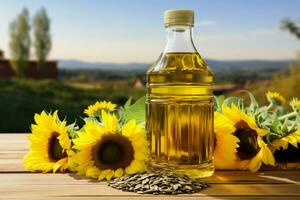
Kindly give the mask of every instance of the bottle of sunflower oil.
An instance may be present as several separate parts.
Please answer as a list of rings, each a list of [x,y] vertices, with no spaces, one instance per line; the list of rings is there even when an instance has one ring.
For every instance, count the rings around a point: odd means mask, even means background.
[[[213,76],[212,71],[202,59],[194,46],[193,41],[192,29],[194,24],[194,12],[191,10],[169,10],[164,13],[164,20],[167,36],[167,43],[163,52],[147,73],[147,80],[146,125],[148,138],[150,145],[150,158],[147,163],[147,169],[151,171],[157,170],[162,171],[167,171],[187,175],[193,178],[199,178],[211,176],[214,172],[213,155],[214,145],[213,122],[213,115],[214,111],[212,94]]]

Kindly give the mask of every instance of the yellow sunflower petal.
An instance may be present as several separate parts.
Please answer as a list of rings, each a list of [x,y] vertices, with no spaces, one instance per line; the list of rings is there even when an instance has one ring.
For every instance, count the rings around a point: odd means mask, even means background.
[[[249,162],[251,161],[247,160],[238,160],[236,161],[237,169],[247,170],[249,165]]]
[[[145,161],[149,154],[148,143],[144,128],[141,126],[136,124],[135,120],[131,120],[119,128],[118,120],[116,116],[101,110],[102,113],[101,117],[102,123],[94,122],[89,120],[85,121],[86,123],[82,129],[78,133],[78,138],[74,139],[74,148],[78,150],[72,157],[77,166],[76,169],[79,174],[94,178],[98,178],[99,181],[104,179],[109,180],[113,177],[119,177],[126,173],[129,174],[140,172],[145,170]],[[103,160],[99,160],[98,156],[94,156],[99,152],[99,149],[108,139],[115,142],[119,142],[120,145],[125,145],[127,149],[129,143],[133,150],[133,159],[128,166],[114,170],[114,167],[105,170],[101,169],[105,164]],[[119,131],[121,131],[121,135]]]
[[[29,153],[24,156],[23,164],[25,168],[34,171],[38,171],[47,172],[52,171],[55,173],[57,170],[64,171],[67,169],[68,158],[71,151],[71,141],[68,135],[68,129],[66,121],[60,121],[58,117],[58,110],[53,113],[47,113],[44,111],[39,114],[35,114],[34,119],[36,124],[31,125],[32,129],[32,133],[27,136],[27,137],[30,142],[29,146],[30,150]],[[52,158],[53,154],[48,154],[54,150],[48,148],[52,147],[50,143],[55,139],[57,139],[60,147],[66,154],[62,154],[61,157],[56,157]]]
[[[232,109],[227,106],[223,104],[222,107],[222,111],[226,117],[230,118],[229,119],[235,123],[239,122],[241,119],[237,112],[233,112]],[[232,107],[235,108],[235,106]]]
[[[132,120],[129,120],[124,126],[123,124],[122,131],[122,135],[127,136],[128,136],[132,133],[133,133],[136,126],[136,122],[133,118]]]
[[[258,154],[257,152],[257,155],[249,161],[248,169],[253,172],[254,172],[258,171],[262,164],[261,159],[262,161],[262,152],[261,150]]]
[[[280,105],[285,103],[286,101],[283,96],[282,97],[279,93],[275,92],[270,92],[269,90],[267,94],[266,92],[267,99],[271,102],[277,105]]]
[[[262,136],[268,134],[268,131],[259,127],[256,123],[254,117],[245,113],[244,111],[240,109],[234,104],[229,107],[224,105],[222,107],[222,113],[215,113],[215,125],[214,129],[216,141],[215,148],[215,154],[214,152],[216,167],[218,169],[235,169],[237,168],[245,170],[257,171],[261,166],[263,162],[267,164],[274,164],[274,158],[270,150],[267,146],[262,140]],[[257,133],[253,135],[258,140],[258,145],[257,149],[260,148],[260,151],[254,156],[250,159],[244,159],[239,157],[238,151],[242,151],[241,148],[237,149],[238,145],[242,145],[244,144],[237,139],[234,138],[238,137],[244,139],[238,135],[234,136],[237,128],[239,130],[239,134],[243,133],[242,131],[243,127],[236,126],[241,122]]]
[[[126,168],[125,167],[125,172],[128,174],[132,174],[146,170],[145,169],[145,163],[141,161],[135,160],[133,160],[130,165]]]
[[[69,165],[68,167],[68,161],[67,161],[64,163],[63,164],[60,168],[60,172],[64,172],[68,169]],[[69,160],[68,158],[67,160]]]
[[[264,147],[264,149],[262,160],[264,164],[265,162],[265,164],[274,166],[275,164],[275,159],[271,151],[267,146],[265,149]]]
[[[61,166],[67,162],[67,158],[62,158],[64,159],[61,159],[54,164],[53,169],[53,173],[55,173]]]
[[[102,180],[106,178],[108,180],[109,180],[113,177],[114,173],[114,171],[110,169],[105,169],[107,170],[103,170],[100,175],[99,174],[98,180]]]
[[[110,170],[110,171],[106,176],[106,180],[109,180],[107,181],[111,180],[111,179],[114,175],[114,170]]]
[[[116,177],[117,178],[122,176],[123,174],[123,170],[124,169],[120,168],[116,170],[115,169],[114,177]]]
[[[284,151],[285,150],[287,149],[289,144],[293,145],[296,148],[298,148],[298,143],[300,143],[300,131],[296,131],[292,133],[291,133],[288,135],[278,139],[274,140],[272,143],[273,150],[279,150],[281,147]]]
[[[295,137],[291,135],[292,136],[287,136],[286,138],[290,144],[294,146],[296,148],[298,148],[298,144],[297,146],[298,141],[297,141],[296,137]]]
[[[101,173],[101,172],[102,171],[95,166],[91,166],[93,167],[88,167],[86,171],[86,176],[89,177],[94,178],[98,178]]]
[[[118,129],[118,125],[116,116],[113,113],[112,115],[107,113],[103,110],[102,111],[102,122],[103,120],[105,130],[110,133],[116,133]]]
[[[101,110],[105,110],[109,111],[115,109],[116,105],[117,106],[116,104],[112,104],[111,102],[105,102],[107,101],[98,102],[98,100],[95,104],[88,106],[88,108],[84,110],[84,113],[90,116],[97,115],[97,114],[101,114],[100,112]]]
[[[135,152],[134,155],[134,159],[139,160],[141,160],[142,161],[147,159],[147,155],[145,153],[141,152]]]
[[[232,169],[236,168],[236,164],[235,162],[237,158],[236,155],[236,149],[238,146],[239,139],[235,136],[233,134],[236,128],[234,126],[234,122],[226,116],[223,114],[216,112],[215,113],[214,122],[215,144],[215,149],[214,153],[215,163],[216,169]]]
[[[235,126],[234,128],[233,123],[229,118],[222,114],[217,112],[215,112],[214,115],[215,120],[214,121],[214,131],[216,132],[220,132],[230,134],[234,132],[235,130]]]

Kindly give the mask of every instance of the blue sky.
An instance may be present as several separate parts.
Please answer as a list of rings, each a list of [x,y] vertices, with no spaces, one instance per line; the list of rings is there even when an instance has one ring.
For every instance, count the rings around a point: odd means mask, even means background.
[[[300,20],[300,0],[253,0],[249,1],[243,0],[171,0],[111,0],[107,1],[97,0],[53,0],[49,1],[35,0],[0,0],[0,49],[4,49],[8,57],[8,28],[9,24],[21,10],[24,6],[28,8],[31,16],[42,6],[46,8],[51,19],[53,46],[50,57],[52,59],[75,59],[93,62],[114,62],[118,63],[131,62],[152,62],[158,57],[165,44],[165,37],[163,23],[163,11],[169,9],[193,9],[196,13],[196,23],[194,34],[196,46],[202,56],[206,58],[225,60],[258,59],[278,60],[295,58],[296,50],[300,50],[300,42],[287,32],[280,30],[280,21],[286,17],[296,20]]]

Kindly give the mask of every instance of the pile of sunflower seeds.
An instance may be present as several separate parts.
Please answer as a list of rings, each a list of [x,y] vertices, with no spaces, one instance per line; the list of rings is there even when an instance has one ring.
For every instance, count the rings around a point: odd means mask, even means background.
[[[154,195],[163,194],[168,195],[185,194],[189,194],[198,192],[208,187],[208,184],[198,182],[189,178],[188,176],[184,175],[183,176],[172,173],[156,172],[151,173],[140,173],[132,175],[126,175],[112,180],[107,184],[111,187],[119,190],[131,192],[135,192],[141,194],[156,194]]]

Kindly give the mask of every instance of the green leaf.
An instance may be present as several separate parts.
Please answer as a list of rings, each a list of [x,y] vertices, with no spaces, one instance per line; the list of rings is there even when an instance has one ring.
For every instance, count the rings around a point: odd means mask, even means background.
[[[229,107],[231,107],[232,103],[233,104],[239,107],[239,108],[243,108],[244,102],[242,101],[245,101],[241,98],[232,96],[233,97],[229,97],[224,100],[223,104]]]
[[[136,123],[144,123],[145,121],[145,105],[146,97],[144,96],[138,100],[133,104],[127,108],[123,114],[123,121],[127,122],[128,121],[132,119],[134,119],[138,122]]]
[[[281,122],[279,122],[281,121],[277,119],[279,118],[275,118],[275,119],[272,123],[270,129],[271,127],[271,130],[275,133],[279,133],[280,129]]]
[[[221,110],[220,102],[219,101],[217,97],[215,96],[213,96],[214,106],[214,110],[218,112],[222,111]]]
[[[124,105],[124,109],[128,109],[130,106],[132,102],[132,97],[130,97],[126,102]]]
[[[217,97],[220,104],[221,105],[222,105],[225,99],[225,96],[223,95],[221,95]]]
[[[286,114],[285,108],[281,106],[279,106],[275,109],[275,113],[277,116],[281,116],[285,114]]]
[[[74,139],[78,137],[77,132],[77,130],[80,128],[75,124],[77,123],[73,123],[73,124],[68,125],[68,132],[67,132],[70,139]]]
[[[297,130],[300,130],[300,116],[298,115],[297,114],[295,121],[297,126],[296,127]]]
[[[288,134],[289,133],[289,129],[288,126],[289,120],[287,119],[286,118],[283,124],[281,129],[284,134]]]
[[[297,120],[295,120],[291,122],[291,126],[289,128],[289,133],[296,131],[298,127],[296,126],[298,125]]]
[[[270,133],[266,136],[268,144],[271,144],[273,140],[274,141],[275,139],[279,139],[281,136],[277,134],[275,134],[271,132],[272,133]]]
[[[224,101],[225,97],[224,95],[219,95],[221,96],[213,96],[214,105],[214,109],[215,111],[220,112],[221,110],[222,105]]]
[[[251,92],[246,90],[243,90],[241,91],[247,93],[250,99],[250,105],[249,107],[251,112],[254,112],[259,106],[254,96]]]

